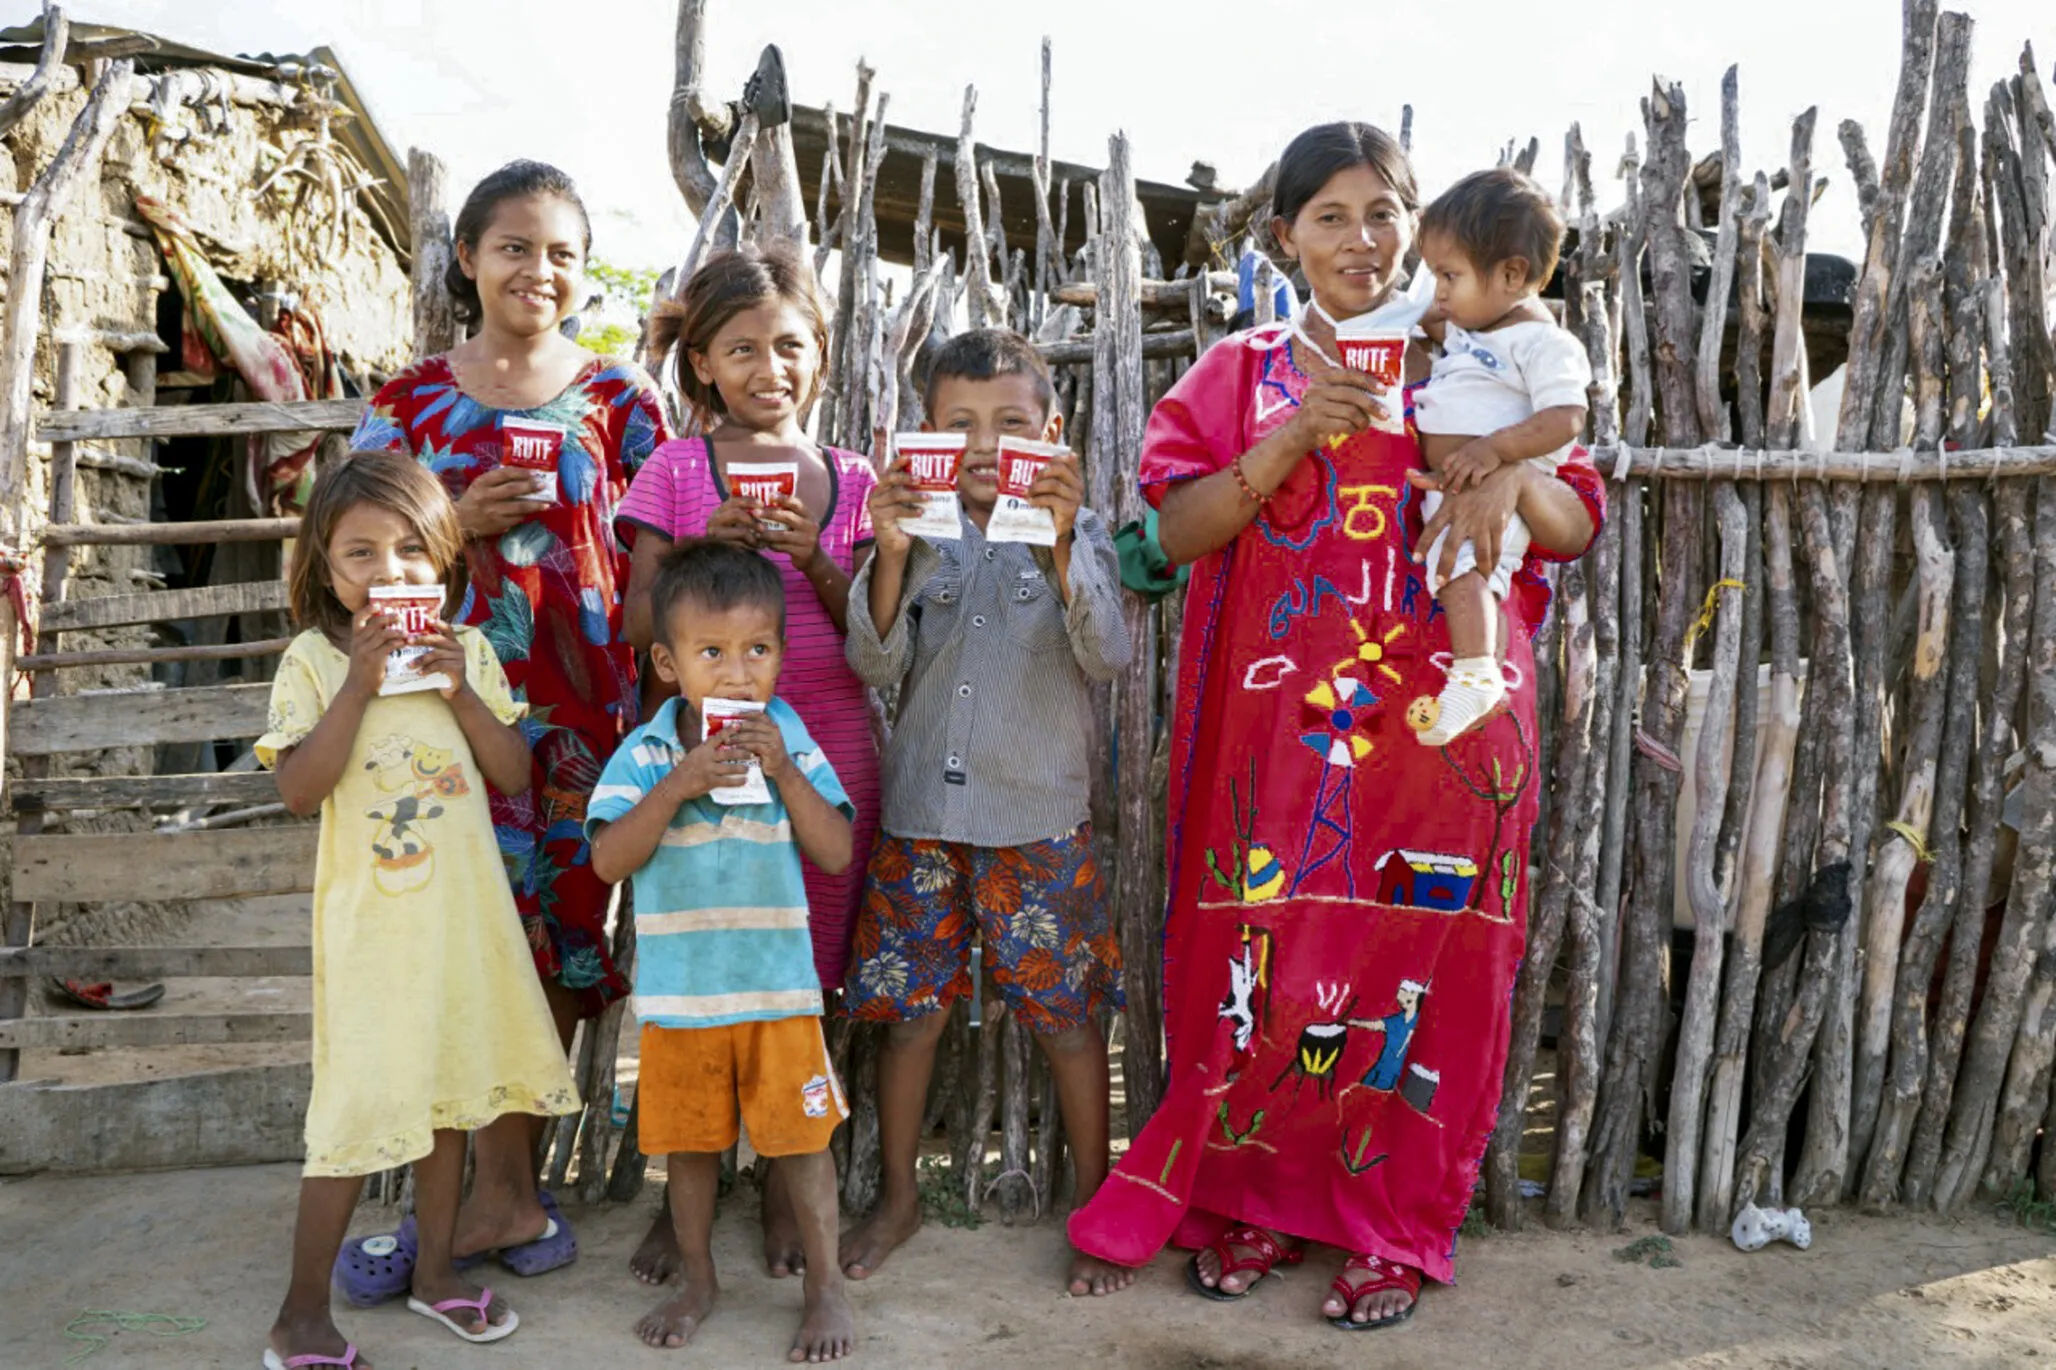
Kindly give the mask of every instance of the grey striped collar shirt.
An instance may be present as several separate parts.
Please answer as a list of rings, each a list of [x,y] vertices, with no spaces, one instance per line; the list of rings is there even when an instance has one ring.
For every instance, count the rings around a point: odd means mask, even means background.
[[[997,847],[1025,845],[1066,835],[1087,822],[1092,719],[1090,682],[1111,680],[1129,660],[1130,644],[1122,610],[1117,555],[1106,524],[1092,510],[1079,511],[1068,575],[1069,604],[1058,591],[1049,550],[1016,543],[989,543],[966,518],[961,541],[913,539],[898,614],[882,642],[868,608],[872,559],[858,574],[849,595],[847,658],[855,673],[876,689],[900,684],[898,716],[883,758],[882,827],[891,836]]]

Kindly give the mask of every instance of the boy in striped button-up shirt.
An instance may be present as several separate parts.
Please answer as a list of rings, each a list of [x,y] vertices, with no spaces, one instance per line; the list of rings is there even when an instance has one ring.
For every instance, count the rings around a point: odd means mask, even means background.
[[[963,511],[958,538],[930,540],[908,534],[899,523],[919,512],[902,462],[887,468],[870,499],[876,551],[851,584],[846,655],[857,674],[874,687],[900,686],[897,722],[884,755],[881,830],[858,919],[845,998],[852,1016],[892,1024],[878,1067],[883,1189],[877,1210],[842,1242],[845,1273],[864,1279],[920,1226],[915,1161],[934,1053],[952,1003],[973,991],[968,956],[974,927],[982,940],[984,974],[1041,1046],[1055,1079],[1081,1203],[1100,1186],[1108,1166],[1108,1058],[1097,1015],[1121,1007],[1120,958],[1087,823],[1092,724],[1091,682],[1111,679],[1129,659],[1115,550],[1104,521],[1082,505],[1084,486],[1075,460],[1051,460],[1030,488],[1029,501],[1051,512],[1057,536],[1051,549],[985,538],[998,497],[997,452],[1003,436],[1054,443],[1063,429],[1048,371],[1032,344],[1007,329],[959,334],[935,353],[925,391],[930,427],[967,434],[957,490]],[[1107,1294],[1132,1282],[1133,1273],[1075,1253],[1067,1283],[1073,1295]]]
[[[760,1155],[778,1157],[805,1251],[804,1316],[790,1359],[814,1362],[840,1359],[854,1349],[854,1327],[837,1263],[838,1194],[828,1140],[848,1110],[825,1046],[800,853],[831,874],[845,869],[852,859],[852,806],[828,761],[791,708],[775,694],[784,649],[785,603],[779,574],[759,553],[704,538],[681,542],[666,554],[651,590],[655,671],[675,692],[650,722],[632,731],[606,767],[587,809],[593,871],[611,884],[632,877],[637,935],[635,1009],[642,1026],[638,1107],[643,1151],[667,1156],[668,1202],[681,1249],[681,1285],[636,1330],[653,1347],[683,1347],[711,1311],[717,1289],[710,1245],[721,1153],[738,1140],[738,1113]],[[701,712],[707,700],[742,700],[766,706],[701,741]],[[743,782],[754,760],[770,790],[766,803],[722,802],[718,796]]]

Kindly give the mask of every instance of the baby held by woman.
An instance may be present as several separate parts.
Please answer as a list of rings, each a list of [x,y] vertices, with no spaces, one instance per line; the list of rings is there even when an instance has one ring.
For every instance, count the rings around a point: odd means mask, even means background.
[[[1556,323],[1538,295],[1555,271],[1564,225],[1549,197],[1534,181],[1508,167],[1468,175],[1426,208],[1421,217],[1418,242],[1423,267],[1435,280],[1434,302],[1421,326],[1439,346],[1428,383],[1416,393],[1414,415],[1424,459],[1442,488],[1425,496],[1424,511],[1431,518],[1444,494],[1464,490],[1510,463],[1533,462],[1554,473],[1584,427],[1591,374],[1583,346]],[[1460,545],[1446,579],[1443,571],[1445,531],[1426,557],[1429,583],[1447,618],[1453,657],[1439,700],[1418,702],[1408,715],[1423,745],[1442,747],[1503,710],[1507,689],[1500,663],[1500,609],[1529,546],[1528,529],[1516,513],[1500,538],[1496,560],[1484,565],[1470,541]]]

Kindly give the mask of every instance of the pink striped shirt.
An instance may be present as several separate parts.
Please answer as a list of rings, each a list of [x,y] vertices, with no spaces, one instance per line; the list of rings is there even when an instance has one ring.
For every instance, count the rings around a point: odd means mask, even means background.
[[[816,969],[826,991],[843,984],[855,912],[879,822],[879,765],[870,692],[845,662],[844,639],[809,582],[781,552],[765,551],[784,579],[787,605],[786,654],[778,689],[825,752],[856,810],[854,860],[841,876],[831,876],[804,864]],[[704,535],[709,518],[728,495],[705,438],[666,441],[646,458],[617,509],[616,526],[625,546],[646,530],[669,540]],[[854,575],[856,552],[874,539],[867,501],[876,479],[871,463],[856,453],[823,447],[829,478],[828,509],[819,513],[821,551],[847,573]]]

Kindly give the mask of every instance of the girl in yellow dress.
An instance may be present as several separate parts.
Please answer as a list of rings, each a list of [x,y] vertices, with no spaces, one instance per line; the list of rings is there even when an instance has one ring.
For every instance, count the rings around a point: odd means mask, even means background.
[[[263,1356],[267,1370],[327,1366],[371,1370],[332,1322],[328,1283],[366,1174],[412,1162],[416,1192],[409,1306],[470,1342],[497,1341],[517,1328],[514,1311],[458,1274],[450,1255],[467,1134],[506,1113],[567,1114],[577,1098],[505,879],[489,816],[485,785],[516,794],[530,783],[530,747],[516,724],[524,717],[492,648],[475,628],[450,628],[464,594],[462,545],[453,505],[433,475],[409,458],[360,454],[324,473],[310,498],[291,574],[291,605],[301,632],[288,649],[274,683],[267,730],[256,749],[293,813],[322,815],[313,904],[313,1082],[306,1123],[307,1156],[295,1232],[292,1279]],[[380,601],[379,587],[444,586],[439,612],[411,635]],[[442,676],[440,687],[385,694],[389,655],[406,646],[418,677]]]

